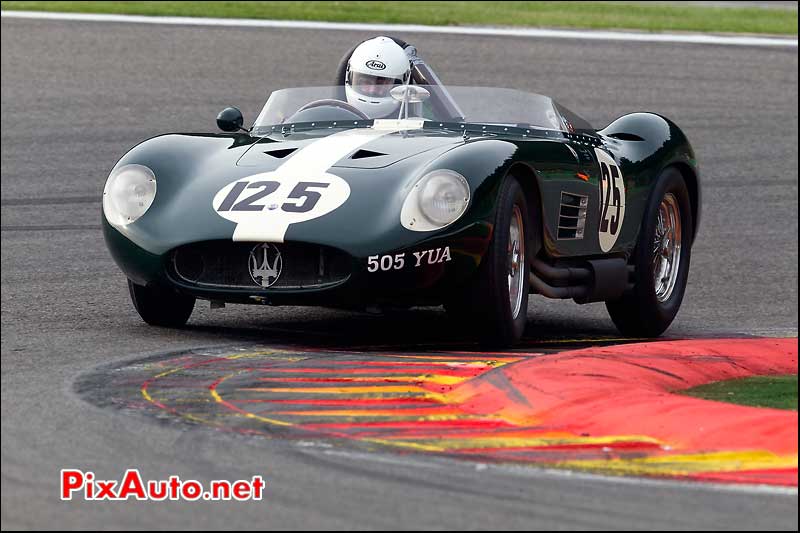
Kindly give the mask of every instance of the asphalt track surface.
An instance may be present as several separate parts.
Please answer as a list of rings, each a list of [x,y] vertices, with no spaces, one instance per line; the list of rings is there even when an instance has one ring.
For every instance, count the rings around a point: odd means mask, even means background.
[[[277,439],[245,438],[195,426],[166,424],[97,407],[76,392],[76,382],[99,366],[170,351],[247,342],[367,347],[377,343],[410,349],[451,345],[459,335],[439,310],[422,310],[387,318],[316,309],[229,306],[217,312],[199,304],[186,330],[172,331],[144,326],[128,301],[124,279],[105,250],[99,228],[100,198],[105,177],[119,156],[142,139],[168,131],[212,131],[217,110],[237,104],[251,121],[271,90],[288,86],[329,84],[340,55],[363,35],[357,33],[170,27],[4,19],[2,27],[2,528],[15,528],[527,528],[663,528],[796,529],[798,495],[557,473],[530,468],[500,467],[379,451],[320,447]],[[650,110],[671,117],[686,130],[702,166],[705,191],[704,213],[683,308],[667,336],[674,338],[742,335],[797,336],[798,55],[796,49],[528,40],[486,37],[469,39],[430,35],[405,35],[435,67],[446,84],[508,86],[552,95],[599,126],[630,110]],[[93,470],[98,478],[117,479],[126,468],[139,468],[145,478],[241,479],[263,472],[268,484],[264,502],[175,503],[103,503],[58,501],[58,472],[69,467]],[[602,305],[580,306],[534,298],[529,309],[530,322],[523,348],[530,351],[570,338],[590,343],[617,335]]]

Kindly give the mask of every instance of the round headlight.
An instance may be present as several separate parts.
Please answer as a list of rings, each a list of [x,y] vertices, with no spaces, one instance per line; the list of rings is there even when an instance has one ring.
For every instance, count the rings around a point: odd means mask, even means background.
[[[129,164],[121,167],[112,172],[106,183],[103,198],[103,208],[106,218],[112,225],[123,226],[130,224],[142,216],[153,203],[156,192],[156,180],[153,171],[146,166],[134,164]]]
[[[465,211],[469,202],[470,190],[466,179],[458,173],[451,170],[436,170],[426,175],[420,182],[420,190],[418,198],[419,208],[424,217],[437,226],[445,226],[457,220]]]

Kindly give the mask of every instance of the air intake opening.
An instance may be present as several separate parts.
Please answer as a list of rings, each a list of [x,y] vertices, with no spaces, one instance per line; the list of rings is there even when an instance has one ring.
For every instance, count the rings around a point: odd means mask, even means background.
[[[558,240],[564,240],[583,239],[588,207],[588,196],[572,194],[562,191],[561,196],[557,237]]]
[[[282,149],[267,151],[263,152],[266,154],[276,158],[281,158],[281,159],[286,157],[298,149],[296,148],[291,148],[287,149]]]
[[[622,132],[610,134],[607,136],[617,139],[625,141],[644,141],[644,138],[634,134]]]
[[[351,159],[361,159],[375,157],[388,155],[383,153],[362,149],[354,153],[351,157]]]

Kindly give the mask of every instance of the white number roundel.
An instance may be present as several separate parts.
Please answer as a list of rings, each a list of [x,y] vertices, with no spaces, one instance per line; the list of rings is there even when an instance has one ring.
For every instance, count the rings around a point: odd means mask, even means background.
[[[622,228],[625,212],[625,185],[621,171],[612,157],[602,150],[595,149],[600,166],[599,197],[600,218],[598,234],[600,247],[603,252],[609,252],[617,241]]]
[[[350,193],[350,187],[345,180],[335,175],[325,172],[301,176],[289,176],[279,171],[274,171],[252,175],[233,181],[218,191],[212,201],[213,208],[221,216],[236,223],[233,240],[244,241],[282,242],[289,225],[320,217],[336,209],[346,201]]]

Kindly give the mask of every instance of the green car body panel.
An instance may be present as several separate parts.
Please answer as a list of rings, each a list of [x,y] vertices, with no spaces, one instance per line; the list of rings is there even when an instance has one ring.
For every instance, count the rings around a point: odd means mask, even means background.
[[[124,227],[111,225],[103,214],[104,236],[113,258],[128,278],[141,285],[162,285],[201,298],[231,302],[349,306],[373,303],[436,304],[474,278],[491,238],[499,185],[509,172],[519,180],[531,199],[541,228],[541,259],[567,263],[607,256],[628,257],[637,241],[645,208],[657,176],[668,166],[677,166],[685,177],[692,199],[696,234],[701,206],[699,176],[692,148],[682,131],[668,119],[647,112],[623,116],[601,131],[581,130],[572,133],[550,132],[546,135],[521,128],[481,124],[441,124],[426,122],[424,127],[388,133],[359,148],[375,155],[358,159],[348,153],[326,171],[349,184],[350,194],[340,206],[317,218],[289,225],[282,242],[322,246],[340,251],[349,263],[349,274],[337,283],[303,288],[227,287],[200,286],[176,277],[170,266],[175,249],[195,243],[232,241],[236,223],[219,215],[211,201],[227,184],[258,174],[275,171],[304,148],[345,129],[329,123],[288,125],[261,137],[245,133],[223,134],[168,134],[149,139],[130,150],[114,168],[134,163],[150,168],[157,178],[157,193],[151,206],[141,218]],[[456,222],[436,231],[412,231],[401,225],[401,210],[406,197],[421,177],[435,169],[450,169],[466,177],[471,193],[467,210]],[[602,170],[598,150],[614,160],[624,180],[624,219],[612,247],[604,252],[600,242]],[[563,193],[586,198],[583,238],[558,238]],[[370,256],[406,254],[403,268],[372,272],[367,269]],[[362,121],[351,128],[369,128],[372,121]]]

